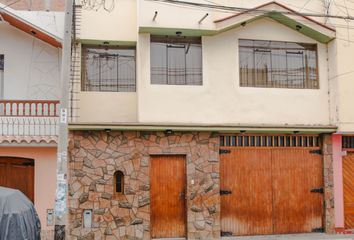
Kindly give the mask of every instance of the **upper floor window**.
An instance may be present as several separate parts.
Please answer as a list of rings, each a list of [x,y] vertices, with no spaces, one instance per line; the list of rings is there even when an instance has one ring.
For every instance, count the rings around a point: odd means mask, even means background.
[[[306,89],[315,89],[319,88],[317,54],[317,45],[315,44],[296,43],[272,41],[246,40],[239,40],[240,70],[240,86],[249,87],[291,88]]]
[[[151,36],[151,83],[154,84],[179,85],[202,85],[202,54],[201,37],[179,37],[157,36]]]
[[[135,48],[127,47],[99,47],[83,46],[82,63],[83,63],[82,72],[82,91],[119,92],[136,92],[136,71]]]

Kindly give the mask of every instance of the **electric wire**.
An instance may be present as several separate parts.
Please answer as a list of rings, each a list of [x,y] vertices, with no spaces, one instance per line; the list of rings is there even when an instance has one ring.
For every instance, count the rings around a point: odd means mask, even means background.
[[[144,0],[146,1],[159,2],[164,3],[168,3],[174,5],[181,5],[197,7],[207,9],[217,9],[234,11],[245,12],[271,13],[275,11],[271,10],[265,10],[253,8],[235,7],[231,6],[219,5],[207,4],[192,2],[181,1],[175,0]],[[290,15],[294,15],[312,17],[316,17],[325,18],[323,17],[341,19],[354,20],[354,16],[333,15],[328,14],[312,13],[307,12],[307,13],[294,12],[290,11],[276,11],[278,13]]]

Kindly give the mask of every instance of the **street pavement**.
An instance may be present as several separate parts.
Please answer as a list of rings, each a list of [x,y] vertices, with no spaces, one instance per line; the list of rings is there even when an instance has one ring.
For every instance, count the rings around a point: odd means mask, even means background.
[[[337,234],[333,235],[326,234],[322,233],[317,233],[313,234],[300,234],[280,235],[271,235],[253,236],[233,237],[224,237],[221,239],[226,240],[332,240],[330,239],[337,240],[354,240],[354,235]]]

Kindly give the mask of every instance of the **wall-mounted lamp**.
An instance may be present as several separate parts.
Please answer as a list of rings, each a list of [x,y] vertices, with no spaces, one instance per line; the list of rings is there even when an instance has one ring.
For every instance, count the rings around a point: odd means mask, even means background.
[[[158,14],[158,11],[155,11],[153,19],[154,22]]]
[[[201,24],[204,19],[210,14],[206,13],[199,21],[198,23]]]
[[[240,130],[240,134],[241,132],[242,134],[247,132],[245,131],[247,130]]]
[[[172,135],[173,134],[173,130],[171,129],[166,129],[165,132],[166,135]]]
[[[176,34],[179,38],[182,34],[182,32],[180,31],[176,31]]]
[[[109,133],[113,130],[106,128],[108,129],[104,129],[104,131],[107,133]]]

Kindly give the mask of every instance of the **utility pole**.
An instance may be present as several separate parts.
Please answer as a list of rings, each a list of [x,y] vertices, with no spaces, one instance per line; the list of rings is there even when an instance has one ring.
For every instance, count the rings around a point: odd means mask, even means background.
[[[62,48],[61,81],[61,92],[59,120],[59,130],[57,154],[57,184],[56,191],[55,214],[55,233],[54,240],[64,240],[66,235],[65,230],[67,222],[68,208],[67,209],[68,200],[67,202],[68,190],[67,172],[68,140],[68,115],[69,81],[71,73],[71,47],[72,35],[73,13],[73,8],[74,0],[65,0],[65,24]]]

